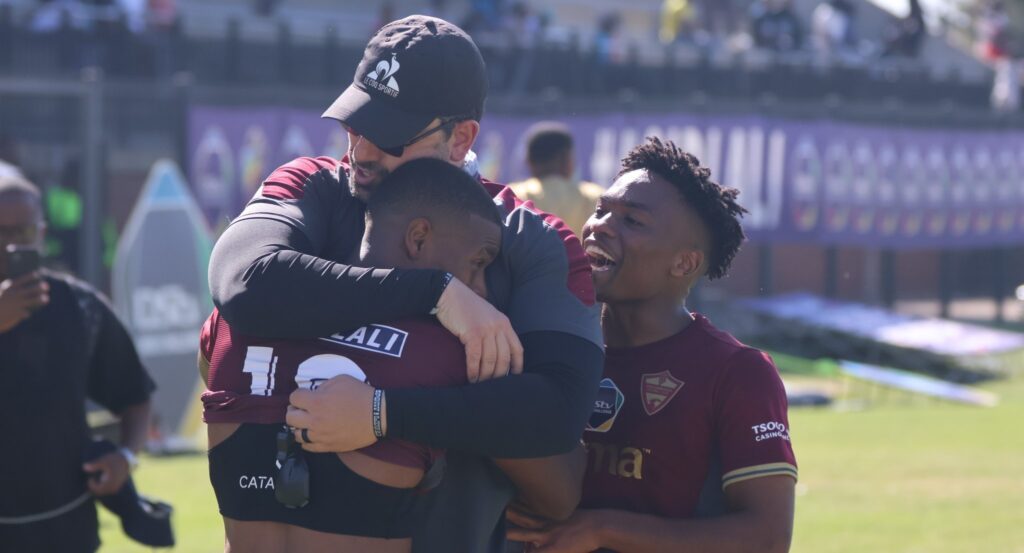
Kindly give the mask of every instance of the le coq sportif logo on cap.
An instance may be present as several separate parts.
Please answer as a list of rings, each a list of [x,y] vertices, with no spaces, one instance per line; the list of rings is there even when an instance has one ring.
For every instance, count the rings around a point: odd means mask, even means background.
[[[369,73],[364,79],[364,84],[373,89],[388,95],[394,98],[399,94],[399,86],[397,81],[393,76],[398,72],[400,65],[396,57],[396,54],[392,53],[391,60],[382,60],[378,62],[374,70]]]

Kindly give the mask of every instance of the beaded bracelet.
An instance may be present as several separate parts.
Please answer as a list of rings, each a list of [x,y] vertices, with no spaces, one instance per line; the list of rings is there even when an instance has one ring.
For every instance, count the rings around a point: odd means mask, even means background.
[[[382,428],[381,409],[383,394],[383,390],[375,388],[372,403],[372,416],[373,432],[376,438],[380,439],[384,437],[384,434]]]

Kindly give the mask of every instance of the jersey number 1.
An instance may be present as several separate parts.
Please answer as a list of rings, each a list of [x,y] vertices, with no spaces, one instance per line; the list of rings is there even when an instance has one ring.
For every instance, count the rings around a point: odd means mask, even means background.
[[[333,354],[322,354],[310,357],[298,364],[295,374],[295,385],[299,388],[314,390],[323,382],[336,376],[347,375],[364,382],[368,381],[365,373],[355,362],[344,356]],[[243,366],[243,372],[251,375],[251,395],[270,396],[276,384],[275,375],[277,371],[279,358],[274,353],[273,348],[261,346],[249,346]]]

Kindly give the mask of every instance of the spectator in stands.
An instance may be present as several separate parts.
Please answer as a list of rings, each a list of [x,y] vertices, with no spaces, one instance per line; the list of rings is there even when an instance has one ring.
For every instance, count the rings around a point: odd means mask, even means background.
[[[512,4],[509,14],[510,15],[505,25],[511,43],[514,47],[525,48],[532,47],[540,38],[542,20],[527,2],[520,0]]]
[[[117,9],[123,17],[124,24],[129,31],[134,34],[142,33],[145,29],[147,12],[147,0],[116,0]]]
[[[147,36],[154,46],[154,71],[158,78],[168,79],[176,70],[177,64],[174,35],[178,27],[178,11],[177,0],[147,0],[145,17],[148,31]]]
[[[553,122],[542,122],[533,126],[528,134],[527,157],[531,178],[510,185],[516,195],[525,201],[530,200],[541,210],[559,216],[576,234],[582,230],[583,225],[592,213],[603,188],[596,184],[579,180],[576,176],[573,138],[567,126]]]
[[[909,0],[909,11],[908,15],[897,20],[889,30],[883,57],[902,57],[913,58],[917,57],[926,36],[926,27],[924,19],[924,13],[919,0]]]
[[[38,33],[53,33],[65,28],[72,28],[78,30],[88,29],[90,22],[90,16],[84,4],[77,0],[39,0],[37,6],[30,12],[28,28],[32,31]]]
[[[526,1],[516,0],[509,9],[509,17],[505,20],[503,30],[506,54],[505,62],[498,67],[505,67],[505,80],[499,81],[508,93],[515,95],[523,93],[529,85],[529,81],[536,61],[536,56],[544,54],[536,51],[535,47],[544,41],[545,23]]]
[[[619,64],[625,61],[626,55],[625,45],[620,33],[621,23],[621,15],[615,12],[602,16],[598,22],[598,30],[595,36],[594,50],[597,61],[602,64]]]
[[[502,26],[504,11],[504,0],[471,0],[470,11],[465,21],[461,26],[466,31],[471,33],[475,31],[494,31],[499,30]]]
[[[690,0],[664,0],[662,6],[659,38],[663,44],[672,44],[679,41],[685,41],[694,37],[696,18],[696,8]]]
[[[793,9],[790,0],[760,0],[751,7],[751,21],[753,41],[757,47],[776,52],[788,52],[802,49],[804,32],[803,25]]]
[[[853,53],[856,49],[855,16],[855,8],[851,0],[824,0],[815,9],[812,15],[812,39],[816,51],[828,57],[835,56],[841,56]]]
[[[707,32],[715,36],[727,36],[737,31],[737,17],[736,0],[699,0],[697,10],[702,21],[700,26]]]
[[[276,12],[278,7],[282,0],[254,0],[253,8],[256,15],[262,17],[272,17]]]
[[[9,446],[5,455],[0,456],[0,470],[7,477],[0,498],[0,544],[4,551],[65,553],[94,552],[99,545],[97,517],[92,497],[122,496],[128,489],[135,454],[144,444],[149,423],[150,398],[154,385],[142,365],[129,336],[102,295],[89,286],[69,276],[38,269],[17,277],[8,245],[39,249],[45,230],[39,189],[22,177],[0,177],[0,422],[0,427]],[[83,465],[84,458],[93,447],[86,418],[87,397],[120,416],[120,446]]]
[[[450,20],[453,18],[449,12],[449,8],[446,0],[430,0],[427,7],[424,10],[423,14],[441,19]]]
[[[977,33],[979,40],[979,56],[993,64],[995,75],[991,98],[992,108],[1002,111],[1016,111],[1020,105],[1020,84],[1019,63],[1015,55],[1009,18],[1002,0],[989,1],[978,20]]]
[[[146,17],[149,28],[158,32],[169,32],[175,28],[178,22],[178,11],[177,0],[147,0],[146,13]]]
[[[369,34],[372,36],[374,34],[382,27],[388,23],[396,19],[395,14],[395,7],[393,2],[389,0],[385,0],[381,5],[376,19],[373,24]]]

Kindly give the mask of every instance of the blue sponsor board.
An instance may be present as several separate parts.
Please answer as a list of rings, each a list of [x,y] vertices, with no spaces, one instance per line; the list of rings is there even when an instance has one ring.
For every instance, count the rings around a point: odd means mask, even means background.
[[[117,248],[112,274],[112,297],[121,317],[131,333],[140,357],[156,383],[157,389],[153,399],[154,420],[159,421],[159,429],[165,437],[171,438],[195,429],[187,426],[195,426],[199,379],[196,367],[199,330],[212,308],[208,287],[207,269],[212,243],[205,221],[182,174],[172,161],[162,160],[154,164],[131,213]]]
[[[899,248],[941,247],[945,248],[1024,243],[1024,188],[1019,185],[1024,174],[1024,132],[1013,128],[986,130],[935,127],[919,128],[881,124],[868,125],[826,120],[802,120],[750,115],[639,112],[591,114],[559,117],[573,132],[581,177],[608,187],[618,172],[623,155],[651,135],[671,140],[698,157],[717,179],[741,190],[741,201],[750,211],[743,224],[753,240],[844,244]],[[203,210],[217,228],[237,213],[273,168],[297,156],[344,155],[347,140],[339,125],[320,119],[320,112],[271,107],[224,108],[196,106],[189,114],[190,175]],[[538,118],[488,114],[475,146],[482,175],[502,183],[528,177],[524,161],[528,128]]]

